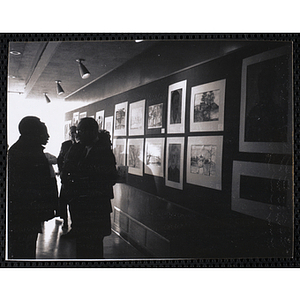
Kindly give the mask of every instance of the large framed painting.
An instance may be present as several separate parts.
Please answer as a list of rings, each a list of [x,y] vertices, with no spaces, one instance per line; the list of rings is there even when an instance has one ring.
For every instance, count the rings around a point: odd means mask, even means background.
[[[144,139],[142,138],[140,139],[128,139],[127,150],[127,159],[128,173],[136,175],[143,176],[143,155]]]
[[[119,166],[125,166],[126,164],[126,139],[124,138],[116,138],[114,139],[113,140],[113,152],[115,156],[116,160],[116,165]]]
[[[96,112],[96,116],[95,120],[97,121],[99,130],[103,130],[104,128],[104,115],[105,111],[103,110],[99,111]]]
[[[198,137],[188,137],[187,160],[187,178],[186,176],[187,183],[189,183],[214,189],[221,190],[222,188],[222,160],[223,136],[204,136]]]
[[[141,100],[130,104],[129,111],[129,134],[130,136],[137,135],[144,135],[144,126],[145,106],[145,100]]]
[[[184,150],[184,137],[173,137],[167,138],[166,149],[166,171],[165,182],[166,186],[172,187],[178,189],[183,189],[183,172]]]
[[[160,104],[155,104],[148,107],[148,119],[147,123],[148,129],[153,129],[162,128],[163,126],[163,103],[158,103]]]
[[[163,177],[164,175],[164,148],[165,138],[147,138],[145,144],[145,173],[148,174],[156,176]]]
[[[79,122],[79,112],[75,112],[73,113],[72,124],[73,126],[77,126]]]
[[[66,122],[65,120],[64,127],[64,140],[69,140],[70,138],[70,134],[69,136],[70,129],[72,122],[71,120],[67,120]]]
[[[167,133],[185,133],[185,115],[186,97],[186,93],[187,79],[173,84],[169,86],[168,91],[168,100],[167,123]]]
[[[262,163],[238,161],[233,161],[232,189],[231,210],[273,223],[280,225],[291,227],[293,226],[293,199],[292,166],[286,165],[279,165]]]
[[[222,131],[224,128],[224,114],[225,92],[226,80],[225,79],[203,84],[198,86],[192,87],[191,92],[190,117],[190,132],[213,131]]]
[[[247,58],[243,60],[242,69],[241,104],[240,113],[240,130],[239,151],[245,152],[291,154],[292,150],[292,48],[288,46],[275,49]]]
[[[127,116],[128,102],[123,102],[115,105],[114,118],[114,136],[126,136],[127,134]]]
[[[105,121],[104,129],[108,131],[112,137],[113,129],[113,116],[109,116],[111,117],[107,117],[106,116]]]

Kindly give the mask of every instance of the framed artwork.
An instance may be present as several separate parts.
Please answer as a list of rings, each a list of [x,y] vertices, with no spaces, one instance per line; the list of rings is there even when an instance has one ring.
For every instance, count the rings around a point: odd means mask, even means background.
[[[222,158],[223,136],[203,136],[199,137],[188,137],[187,162],[187,183],[189,183],[214,189],[221,190],[222,186]]]
[[[163,120],[162,122],[163,114],[163,103],[158,104],[152,105],[148,107],[148,120],[147,124],[149,129],[163,128],[162,127]]]
[[[72,121],[70,120],[66,121],[65,120],[64,127],[64,140],[69,140],[70,138],[69,134],[70,128],[72,124],[71,125]]]
[[[79,122],[79,112],[74,112],[73,115],[72,121],[72,125],[77,126]]]
[[[87,112],[82,112],[79,114],[79,118],[80,120],[87,117]]]
[[[147,138],[145,142],[145,173],[151,175],[163,177],[164,175],[164,145],[165,139],[163,138]]]
[[[185,129],[185,116],[186,94],[186,90],[187,80],[185,80],[180,82],[170,85],[168,91],[168,101],[167,124],[167,133],[184,133]]]
[[[113,127],[113,116],[109,116],[111,117],[107,117],[106,116],[105,121],[104,129],[108,131],[112,137]]]
[[[292,166],[238,161],[233,161],[232,189],[231,210],[281,225],[292,227],[293,225],[293,197]]]
[[[184,157],[183,159],[184,151],[184,137],[176,137],[172,138],[167,138],[166,153],[166,171],[165,182],[166,186],[172,187],[178,189],[183,189],[183,163]]]
[[[128,173],[134,174],[136,175],[143,176],[143,155],[144,139],[128,139],[127,150],[127,159]]]
[[[95,116],[93,115],[91,115],[87,117],[95,119]]]
[[[291,154],[292,150],[292,51],[291,47],[282,47],[247,58],[243,60],[242,69],[241,104],[240,115],[240,130],[239,151],[244,152]]]
[[[129,111],[129,134],[130,136],[135,135],[144,135],[144,125],[145,105],[145,100],[141,100],[130,104]]]
[[[126,136],[127,132],[127,112],[128,102],[124,102],[115,105],[114,120],[114,136]]]
[[[96,120],[98,124],[99,130],[103,130],[104,128],[104,112],[106,111],[102,110],[97,112],[96,113],[96,117],[95,121]]]
[[[116,138],[118,139],[113,139],[113,152],[115,156],[116,160],[116,165],[119,166],[125,166],[126,164],[126,159],[125,161],[126,153],[126,139],[124,138]]]
[[[190,132],[211,131],[222,131],[224,127],[224,111],[225,93],[226,79],[221,80],[193,87],[192,86],[191,93],[190,116]]]

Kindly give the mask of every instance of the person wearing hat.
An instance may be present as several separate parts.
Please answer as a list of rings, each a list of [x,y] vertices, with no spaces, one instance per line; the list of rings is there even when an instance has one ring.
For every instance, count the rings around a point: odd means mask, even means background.
[[[31,259],[36,257],[36,244],[38,233],[42,232],[42,222],[53,219],[57,204],[57,196],[58,198],[56,179],[52,177],[50,172],[49,163],[45,155],[43,146],[47,144],[49,137],[46,125],[41,122],[39,118],[32,116],[28,116],[23,118],[19,124],[19,128],[20,136],[17,142],[9,148],[8,153],[8,259]]]

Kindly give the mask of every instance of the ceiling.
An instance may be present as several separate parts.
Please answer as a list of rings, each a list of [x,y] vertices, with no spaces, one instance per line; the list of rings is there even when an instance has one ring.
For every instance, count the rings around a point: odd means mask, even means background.
[[[79,42],[73,41],[71,42],[12,42],[9,46],[8,83],[8,94],[22,95],[24,98],[33,99],[41,99],[45,100],[44,93],[53,101],[63,100],[80,89],[132,59],[143,52],[156,42],[116,41],[97,41]],[[86,79],[82,79],[79,73],[78,64],[75,59],[84,59],[83,63],[89,71],[91,75]],[[56,86],[56,80],[60,80],[64,91],[62,95],[57,95]]]

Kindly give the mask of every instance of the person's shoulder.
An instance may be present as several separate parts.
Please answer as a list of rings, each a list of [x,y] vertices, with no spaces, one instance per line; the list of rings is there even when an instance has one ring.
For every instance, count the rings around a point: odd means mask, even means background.
[[[72,141],[70,140],[66,140],[68,141],[64,141],[62,144],[63,148],[64,146],[68,146],[72,145]]]

